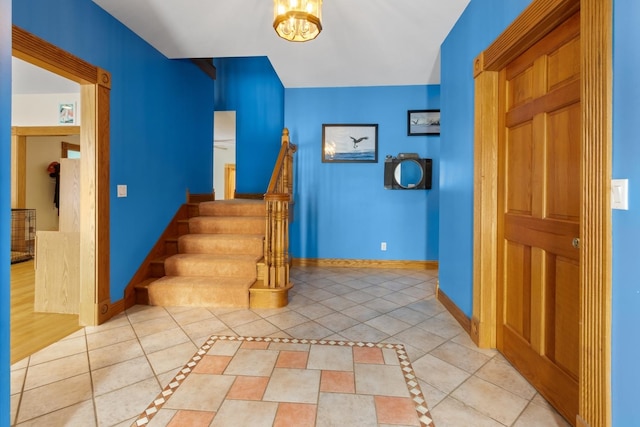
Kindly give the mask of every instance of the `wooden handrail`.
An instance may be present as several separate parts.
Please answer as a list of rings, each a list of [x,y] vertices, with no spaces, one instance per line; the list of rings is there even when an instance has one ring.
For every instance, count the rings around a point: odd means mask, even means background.
[[[290,143],[288,129],[284,128],[282,136],[282,144],[267,191],[264,197],[266,205],[266,232],[264,244],[264,259],[266,270],[264,284],[270,288],[285,288],[289,286],[289,236],[290,206],[293,202],[293,154],[297,151],[297,146]]]

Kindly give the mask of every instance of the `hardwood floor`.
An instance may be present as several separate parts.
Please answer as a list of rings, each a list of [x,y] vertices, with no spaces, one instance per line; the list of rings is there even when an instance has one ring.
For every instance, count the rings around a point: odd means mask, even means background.
[[[11,364],[17,362],[43,348],[80,329],[78,315],[47,313],[34,313],[35,278],[34,261],[28,261],[11,265]]]

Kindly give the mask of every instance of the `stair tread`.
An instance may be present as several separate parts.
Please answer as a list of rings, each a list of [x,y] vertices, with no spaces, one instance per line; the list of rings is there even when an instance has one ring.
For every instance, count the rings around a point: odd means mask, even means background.
[[[172,255],[166,258],[178,258],[183,259],[183,258],[203,260],[228,261],[246,261],[255,262],[262,258],[262,256],[246,254],[232,255],[220,254],[222,255],[210,254],[199,254],[182,253],[178,254]]]
[[[155,284],[159,284],[170,285],[174,284],[178,285],[188,283],[198,286],[245,286],[248,284],[250,287],[255,281],[255,279],[236,277],[212,276],[165,276],[154,280],[148,285]]]
[[[262,240],[266,236],[259,234],[238,234],[210,233],[193,233],[191,234],[187,234],[179,237],[179,239],[189,240],[194,239],[222,239],[226,240],[231,239],[257,239]]]

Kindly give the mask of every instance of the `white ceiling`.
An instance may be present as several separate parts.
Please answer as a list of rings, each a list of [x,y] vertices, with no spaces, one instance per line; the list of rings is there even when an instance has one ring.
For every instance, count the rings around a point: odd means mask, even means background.
[[[316,40],[303,43],[291,43],[278,38],[273,29],[273,2],[269,0],[92,0],[169,58],[190,58],[267,56],[285,87],[323,87],[440,84],[440,45],[470,0],[327,0],[323,3],[322,16],[323,31]]]

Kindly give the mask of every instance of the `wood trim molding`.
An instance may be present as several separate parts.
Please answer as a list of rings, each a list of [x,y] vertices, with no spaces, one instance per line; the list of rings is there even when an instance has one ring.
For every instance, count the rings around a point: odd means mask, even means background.
[[[498,71],[542,38],[561,23],[580,9],[580,0],[536,0],[519,15],[516,19],[484,52],[483,70]]]
[[[612,0],[535,0],[474,63],[474,75],[476,79],[474,230],[474,296],[471,336],[482,346],[494,346],[495,326],[495,283],[492,279],[496,273],[495,229],[490,217],[498,212],[493,199],[497,191],[496,173],[497,137],[492,129],[484,129],[488,123],[498,124],[498,114],[490,105],[497,105],[497,92],[493,82],[499,70],[575,12],[580,10],[581,22],[581,44],[582,150],[581,178],[582,200],[580,238],[584,243],[580,256],[581,271],[580,278],[581,293],[579,399],[579,412],[576,422],[580,426],[591,425],[605,426],[611,424],[611,231],[610,193],[612,136]]]
[[[612,46],[613,41],[612,30],[613,15],[612,0],[581,0],[581,29],[582,71],[581,90],[583,131],[581,152],[582,212],[583,219],[581,223],[580,239],[585,242],[580,252],[581,304],[580,318],[581,330],[580,337],[579,414],[585,423],[595,426],[611,425],[611,291],[612,269],[610,182],[612,175]]]
[[[439,281],[436,287],[436,298],[447,310],[456,320],[460,325],[467,333],[467,334],[471,335],[472,324],[471,319],[439,288]]]
[[[108,72],[97,67],[14,25],[12,29],[12,55],[18,58],[81,84],[81,114],[83,122],[79,130],[82,154],[81,159],[81,195],[80,210],[82,218],[80,263],[81,267],[80,312],[79,318],[82,325],[96,325],[100,320],[99,305],[110,298],[109,274],[110,267],[109,212],[109,103],[111,78]],[[62,127],[51,127],[50,131],[59,132],[65,131],[67,135],[77,127]]]
[[[12,127],[12,135],[29,136],[57,136],[80,135],[80,126],[25,126],[27,127],[20,126]]]
[[[346,259],[322,259],[300,258],[295,258],[291,260],[293,265],[303,267],[307,266],[316,267],[340,267],[363,268],[400,269],[438,270],[438,261],[407,261],[385,260],[368,260]]]
[[[234,192],[234,198],[237,199],[264,199],[264,194],[260,193],[242,193]]]
[[[79,152],[80,150],[80,145],[62,141],[61,144],[61,158],[68,158],[68,155],[69,151],[75,151]]]

